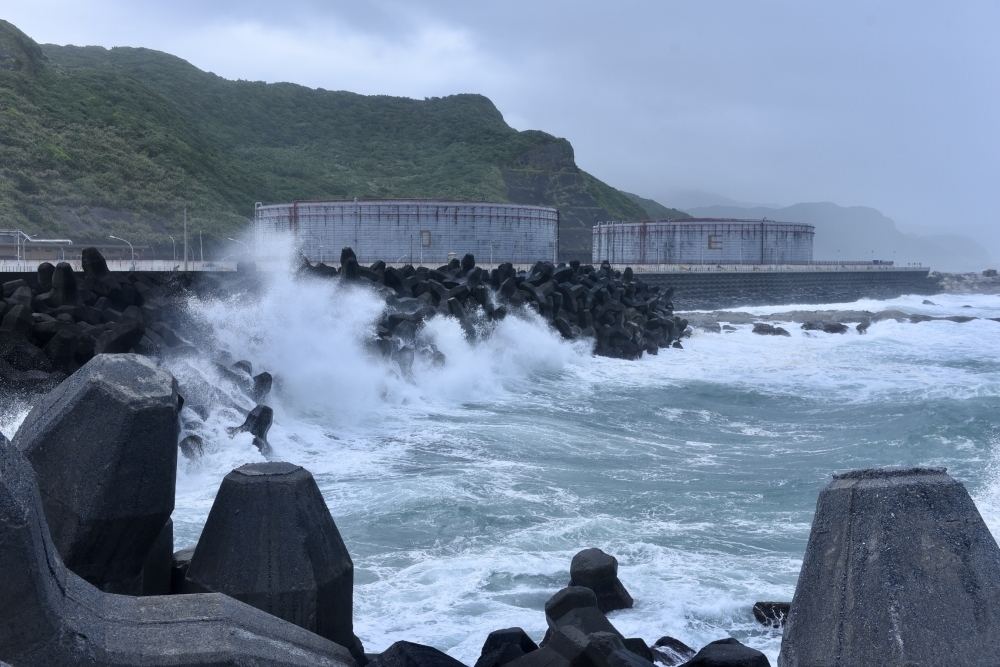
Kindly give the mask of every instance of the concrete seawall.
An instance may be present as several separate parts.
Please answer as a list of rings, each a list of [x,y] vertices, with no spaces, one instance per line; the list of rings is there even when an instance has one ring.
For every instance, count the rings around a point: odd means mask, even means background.
[[[907,294],[934,294],[941,291],[940,281],[929,276],[929,268],[895,267],[888,265],[818,265],[762,266],[740,265],[725,266],[705,265],[680,266],[674,265],[641,265],[632,267],[636,277],[651,285],[676,288],[673,299],[675,310],[692,310],[802,303],[834,303],[849,302],[864,298],[888,299]],[[34,271],[17,272],[8,270],[0,273],[0,282],[24,279],[33,284],[37,275]],[[199,271],[236,275],[232,266],[198,266]],[[162,276],[164,267],[146,267],[140,264],[138,272]],[[127,272],[127,267],[110,266],[113,271]],[[532,265],[515,265],[516,269],[530,270]],[[624,270],[627,265],[612,265],[616,270]],[[339,262],[330,262],[330,266],[339,266]],[[497,266],[482,264],[487,269]]]
[[[933,294],[940,291],[937,281],[928,277],[928,270],[897,269],[893,270],[819,270],[715,272],[637,272],[637,276],[649,284],[675,288],[674,305],[676,310],[712,309],[762,305],[779,305],[799,303],[830,303],[851,302],[863,298],[890,299],[906,294]]]

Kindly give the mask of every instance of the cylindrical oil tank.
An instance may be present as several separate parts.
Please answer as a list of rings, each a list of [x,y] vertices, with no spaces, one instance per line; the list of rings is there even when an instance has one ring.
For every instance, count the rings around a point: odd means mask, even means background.
[[[378,261],[435,264],[447,263],[450,257],[473,253],[479,262],[533,263],[540,260],[557,261],[559,212],[554,208],[497,203],[392,199],[372,200],[297,201],[289,204],[257,205],[254,213],[257,233],[291,232],[300,251],[312,261],[339,261],[341,248],[351,246],[362,264]]]
[[[814,229],[812,225],[765,220],[719,219],[696,218],[692,219],[600,224],[593,228],[593,259],[594,263],[607,260],[613,264],[807,264],[812,262]]]

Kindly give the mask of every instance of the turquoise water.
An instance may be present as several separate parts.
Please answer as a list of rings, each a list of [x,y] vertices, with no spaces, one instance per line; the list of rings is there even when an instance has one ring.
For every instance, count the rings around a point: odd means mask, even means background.
[[[755,336],[747,325],[730,334],[696,333],[679,349],[633,362],[594,358],[531,319],[509,318],[485,343],[468,344],[456,322],[437,319],[426,332],[449,358],[443,369],[418,364],[412,381],[401,378],[388,364],[365,354],[361,340],[381,308],[374,295],[329,283],[305,286],[277,278],[266,296],[253,306],[198,302],[193,310],[212,325],[219,346],[279,377],[270,400],[277,416],[269,438],[278,457],[313,471],[355,561],[355,629],[369,651],[380,651],[399,638],[431,644],[472,665],[488,631],[518,624],[537,640],[545,633],[543,602],[567,582],[570,559],[578,550],[596,545],[619,558],[621,579],[636,600],[635,608],[610,614],[620,631],[652,642],[668,633],[696,647],[729,634],[766,652],[774,663],[781,634],[756,626],[749,609],[755,600],[791,599],[818,492],[836,471],[879,465],[941,465],[967,486],[992,530],[1000,529],[997,451],[1000,444],[1000,322],[875,323],[866,335],[809,334],[790,324],[791,338]],[[204,460],[180,463],[175,524],[177,548],[195,543],[223,474],[243,463],[261,458],[245,434],[231,440],[222,429],[242,420],[234,411],[218,407],[198,430],[208,443]],[[850,307],[1000,318],[1000,296],[933,296],[940,306],[922,306],[920,297],[854,304]],[[226,389],[204,362],[177,360],[168,363],[183,385],[206,381]],[[808,307],[756,309],[758,315]]]

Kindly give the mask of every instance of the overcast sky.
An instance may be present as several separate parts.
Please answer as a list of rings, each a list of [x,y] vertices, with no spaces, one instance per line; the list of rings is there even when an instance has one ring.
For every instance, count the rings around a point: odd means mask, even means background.
[[[294,82],[314,87],[417,97],[479,91],[491,98],[514,128],[543,130],[572,141],[579,165],[612,185],[672,205],[690,198],[685,191],[713,192],[739,201],[782,204],[816,201],[877,207],[907,230],[964,233],[976,238],[1000,259],[1000,103],[1000,2],[875,2],[623,1],[613,2],[518,0],[491,3],[450,0],[375,1],[265,0],[0,0],[1,15],[41,43],[144,46],[167,51],[227,78]]]

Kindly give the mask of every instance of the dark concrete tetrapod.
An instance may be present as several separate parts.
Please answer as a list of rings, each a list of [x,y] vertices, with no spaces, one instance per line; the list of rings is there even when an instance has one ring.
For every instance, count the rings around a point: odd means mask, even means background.
[[[786,621],[778,667],[870,667],[1000,665],[1000,550],[964,486],[946,474],[944,468],[885,468],[854,471],[839,475],[821,491],[797,586]]]
[[[243,667],[249,665],[275,667],[354,667],[354,661],[344,647],[221,594],[137,598],[100,592],[66,568],[49,536],[34,472],[25,457],[0,435],[0,573],[0,659],[15,665],[43,665],[50,667],[108,666],[123,667]]]
[[[365,662],[363,648],[353,633],[353,562],[313,476],[306,470],[290,463],[266,462],[245,465],[232,471],[224,478],[204,527],[186,574],[191,589],[224,593],[332,640],[350,649],[359,665]]]
[[[144,562],[172,512],[174,504],[177,452],[179,398],[176,379],[145,357],[127,354],[97,356],[37,402],[14,436],[14,444],[28,459],[35,470],[51,537],[68,568],[106,592],[140,595]]]
[[[633,599],[618,578],[618,563],[616,558],[596,548],[589,548],[577,553],[572,560],[570,586],[581,586],[589,588],[596,594],[600,611],[604,613],[633,607]]]

